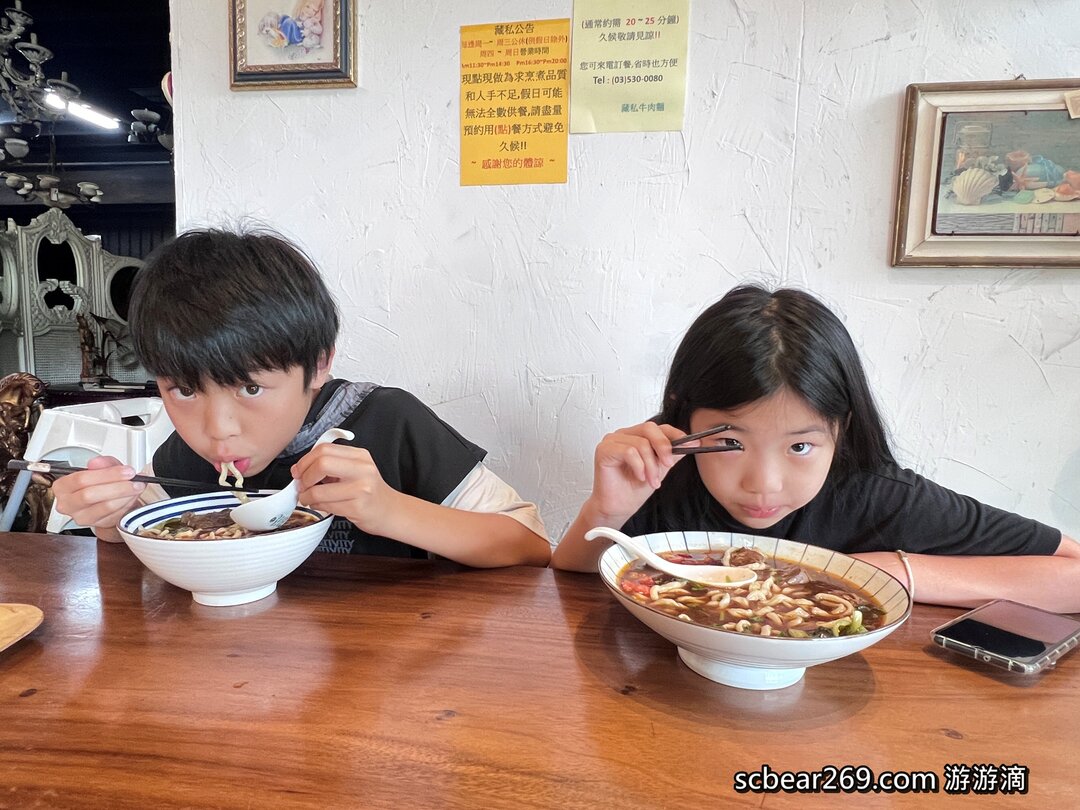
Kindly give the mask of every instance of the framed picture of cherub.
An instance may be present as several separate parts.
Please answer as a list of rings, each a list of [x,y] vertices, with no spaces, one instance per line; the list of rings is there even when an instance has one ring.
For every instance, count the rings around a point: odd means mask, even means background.
[[[1080,78],[994,82],[914,84],[906,88],[892,258],[895,266],[980,267],[1080,267],[1080,119],[1071,117],[1065,101],[1070,93],[1080,88]]]
[[[353,0],[230,0],[231,88],[236,89],[279,89],[321,87],[356,87],[356,13]]]

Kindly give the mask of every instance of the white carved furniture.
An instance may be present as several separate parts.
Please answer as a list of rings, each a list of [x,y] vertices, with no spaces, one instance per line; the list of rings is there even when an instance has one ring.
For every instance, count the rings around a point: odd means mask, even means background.
[[[0,373],[17,370],[29,371],[49,383],[57,384],[79,382],[82,367],[77,315],[84,315],[92,322],[89,313],[124,322],[116,307],[118,292],[125,297],[135,270],[144,264],[140,259],[114,255],[104,250],[99,236],[85,236],[60,209],[51,208],[22,227],[9,218],[6,230],[0,234]],[[121,382],[142,382],[147,378],[143,369],[123,369],[110,364],[107,372]],[[57,273],[56,266],[68,264],[68,250],[73,263]]]

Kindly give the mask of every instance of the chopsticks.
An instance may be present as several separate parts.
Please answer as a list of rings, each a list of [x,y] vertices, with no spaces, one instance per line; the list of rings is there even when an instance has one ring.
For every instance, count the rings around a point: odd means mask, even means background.
[[[671,442],[673,455],[686,455],[708,453],[723,452],[740,449],[739,447],[719,445],[688,447],[681,446],[687,443],[732,429],[730,424],[722,424],[706,430],[684,436],[676,439]]]
[[[231,491],[258,492],[257,488],[231,486],[186,480],[137,474],[128,480],[136,482],[153,483],[207,492],[227,490]],[[20,459],[12,459],[8,461],[7,468],[13,470],[26,470],[39,473],[60,476],[82,471],[87,468],[69,466],[62,463],[39,461],[28,461]]]

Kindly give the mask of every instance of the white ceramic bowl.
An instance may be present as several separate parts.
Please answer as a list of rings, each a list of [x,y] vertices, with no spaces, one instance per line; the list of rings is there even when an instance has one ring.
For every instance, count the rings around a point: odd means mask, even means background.
[[[887,637],[910,616],[911,600],[907,590],[898,580],[879,568],[841,553],[788,540],[722,532],[670,532],[644,535],[636,538],[654,551],[710,551],[732,546],[755,548],[765,555],[830,573],[870,592],[886,610],[885,622],[880,628],[859,635],[809,639],[765,637],[739,633],[687,622],[636,602],[617,586],[618,574],[633,556],[615,544],[605,552],[598,563],[602,579],[619,601],[637,618],[677,646],[679,656],[692,670],[709,679],[726,685],[755,690],[779,689],[797,683],[803,676],[807,667],[825,663],[860,651]]]
[[[235,507],[239,501],[228,492],[193,495],[166,500],[138,508],[127,514],[119,523],[119,531],[128,546],[144,565],[167,582],[192,592],[194,600],[200,604],[218,606],[243,604],[264,598],[275,591],[277,582],[301,564],[319,544],[330,525],[332,516],[306,509],[321,519],[305,526],[235,539],[182,541],[151,538],[135,534],[140,527],[151,527],[188,511],[200,513]]]

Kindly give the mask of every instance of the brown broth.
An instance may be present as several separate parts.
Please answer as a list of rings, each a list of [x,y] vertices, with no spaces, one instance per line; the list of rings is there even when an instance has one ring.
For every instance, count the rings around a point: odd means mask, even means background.
[[[767,557],[753,549],[734,549],[727,562],[723,559],[726,549],[705,552],[660,552],[660,556],[680,564],[723,565],[746,565],[758,570],[758,579],[748,585],[736,588],[719,588],[687,582],[655,570],[639,559],[629,563],[620,571],[617,580],[618,587],[631,599],[678,619],[722,630],[781,638],[815,638],[857,634],[877,629],[884,624],[885,610],[872,595],[852,584],[816,569],[800,566],[790,561]]]
[[[162,539],[183,541],[200,540],[223,540],[240,538],[297,528],[317,521],[318,517],[302,510],[295,510],[283,525],[267,532],[254,532],[239,526],[228,517],[230,509],[204,513],[185,513],[178,518],[171,518],[153,526],[140,528],[136,533],[141,536]],[[219,523],[223,525],[199,525],[207,523]]]

